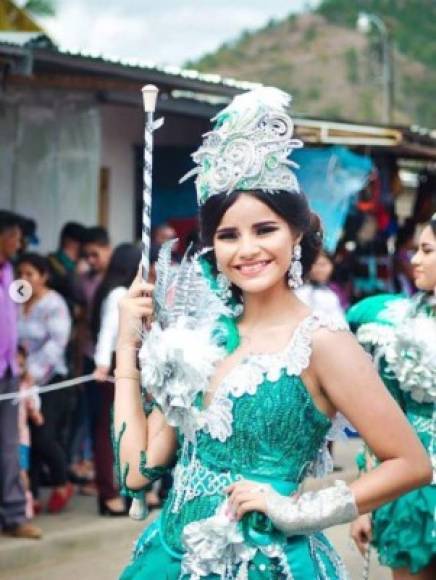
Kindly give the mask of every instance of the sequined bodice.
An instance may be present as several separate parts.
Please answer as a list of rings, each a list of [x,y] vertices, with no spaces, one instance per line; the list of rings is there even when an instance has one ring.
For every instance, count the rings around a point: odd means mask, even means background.
[[[235,473],[245,472],[294,481],[300,481],[308,464],[313,460],[331,424],[331,420],[317,409],[300,377],[296,376],[289,377],[284,371],[277,381],[264,380],[253,394],[246,393],[239,397],[229,394],[224,401],[212,403],[220,407],[215,411],[218,419],[222,418],[226,426],[227,400],[232,403],[232,416],[231,435],[223,440],[217,437],[213,438],[207,431],[202,430],[197,433],[197,456],[204,464],[213,466],[219,470],[230,470]]]
[[[223,489],[237,478],[290,482],[296,485],[303,479],[314,462],[332,424],[331,420],[316,407],[301,378],[301,374],[310,362],[312,332],[318,327],[324,325],[338,329],[344,325],[325,321],[312,314],[300,327],[287,350],[279,355],[252,356],[237,366],[217,389],[213,400],[207,409],[201,411],[201,400],[198,404],[201,420],[193,442],[189,443],[180,435],[181,450],[175,473],[175,482],[165,506],[162,519],[163,535],[170,548],[178,551],[182,551],[181,540],[183,527],[190,522],[209,517],[223,500]]]

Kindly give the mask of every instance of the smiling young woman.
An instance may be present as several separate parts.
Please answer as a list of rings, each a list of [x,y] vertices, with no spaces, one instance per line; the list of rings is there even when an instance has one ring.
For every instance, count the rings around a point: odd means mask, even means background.
[[[166,467],[176,463],[173,486],[159,518],[149,525],[137,541],[131,564],[123,572],[122,579],[238,579],[339,580],[347,577],[343,564],[321,531],[333,525],[349,521],[429,481],[432,471],[424,449],[394,399],[389,395],[368,357],[342,321],[309,310],[293,293],[321,249],[322,233],[318,218],[312,213],[294,175],[289,155],[302,143],[292,138],[293,124],[286,111],[290,98],[276,89],[264,88],[239,96],[217,116],[215,126],[194,156],[203,250],[191,264],[184,260],[175,280],[169,266],[171,247],[164,247],[155,288],[137,278],[121,305],[117,356],[115,414],[116,447],[125,492],[138,499]],[[315,493],[298,493],[306,474],[322,474],[329,434],[340,413],[349,419],[371,448],[381,464],[349,485],[342,481]],[[140,350],[141,378],[136,368],[140,321],[155,316]],[[147,398],[147,413],[143,411],[139,382]]]

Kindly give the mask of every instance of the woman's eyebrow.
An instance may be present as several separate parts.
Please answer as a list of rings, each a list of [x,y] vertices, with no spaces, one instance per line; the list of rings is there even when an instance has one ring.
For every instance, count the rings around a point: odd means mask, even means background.
[[[277,222],[273,220],[265,220],[267,221],[257,222],[254,225],[253,223],[253,227],[259,227],[269,225],[278,225],[278,222]]]
[[[436,246],[436,244],[429,242],[425,242],[421,244],[421,247],[424,249],[429,249],[427,248],[434,249]]]
[[[217,229],[216,231],[217,235],[219,233],[232,233],[236,231],[237,229],[237,227],[232,227],[228,226],[230,227],[222,227]]]
[[[268,225],[278,225],[278,222],[277,222],[273,220],[264,220],[266,221],[257,222],[252,225],[253,228],[256,228]],[[226,227],[217,228],[216,233],[232,233],[236,231],[238,229],[237,226],[231,227],[233,226],[230,226]]]

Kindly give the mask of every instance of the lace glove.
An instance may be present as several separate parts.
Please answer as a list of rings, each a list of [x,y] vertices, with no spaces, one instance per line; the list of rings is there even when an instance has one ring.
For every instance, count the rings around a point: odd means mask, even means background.
[[[162,466],[149,467],[147,464],[147,457],[145,451],[141,451],[140,458],[139,470],[142,475],[150,481],[140,489],[132,489],[128,487],[126,482],[130,467],[128,463],[121,467],[120,458],[120,448],[121,440],[126,428],[126,424],[124,421],[120,431],[116,439],[113,432],[113,444],[116,467],[120,489],[120,494],[128,497],[132,499],[131,506],[129,512],[131,518],[137,520],[142,520],[146,518],[148,514],[148,510],[145,499],[145,493],[149,491],[152,487],[153,482],[161,478],[166,472],[170,471],[170,467]]]
[[[353,494],[345,482],[337,480],[335,485],[316,492],[306,492],[296,499],[281,495],[269,486],[265,491],[265,496],[267,508],[267,514],[276,528],[287,536],[298,535],[308,535],[338,524],[351,522],[358,516],[358,512]]]

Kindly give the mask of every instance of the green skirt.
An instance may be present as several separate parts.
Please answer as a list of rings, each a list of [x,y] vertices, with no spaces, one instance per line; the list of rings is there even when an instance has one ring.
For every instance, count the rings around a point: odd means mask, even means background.
[[[311,536],[296,536],[287,539],[284,549],[288,565],[292,573],[293,580],[345,580],[347,576],[341,560],[323,534],[318,533]],[[189,576],[181,576],[181,560],[172,555],[165,547],[160,534],[160,522],[158,518],[139,536],[134,551],[132,561],[121,574],[120,580],[188,580]],[[282,580],[284,577],[281,564],[277,558],[271,558],[258,551],[249,565],[248,572],[248,580]],[[218,580],[219,576],[214,574],[207,576],[207,580]]]
[[[373,515],[373,544],[378,550],[380,564],[394,568],[406,568],[415,574],[430,564],[436,556],[436,486],[432,485],[421,488],[408,493],[376,510]]]

